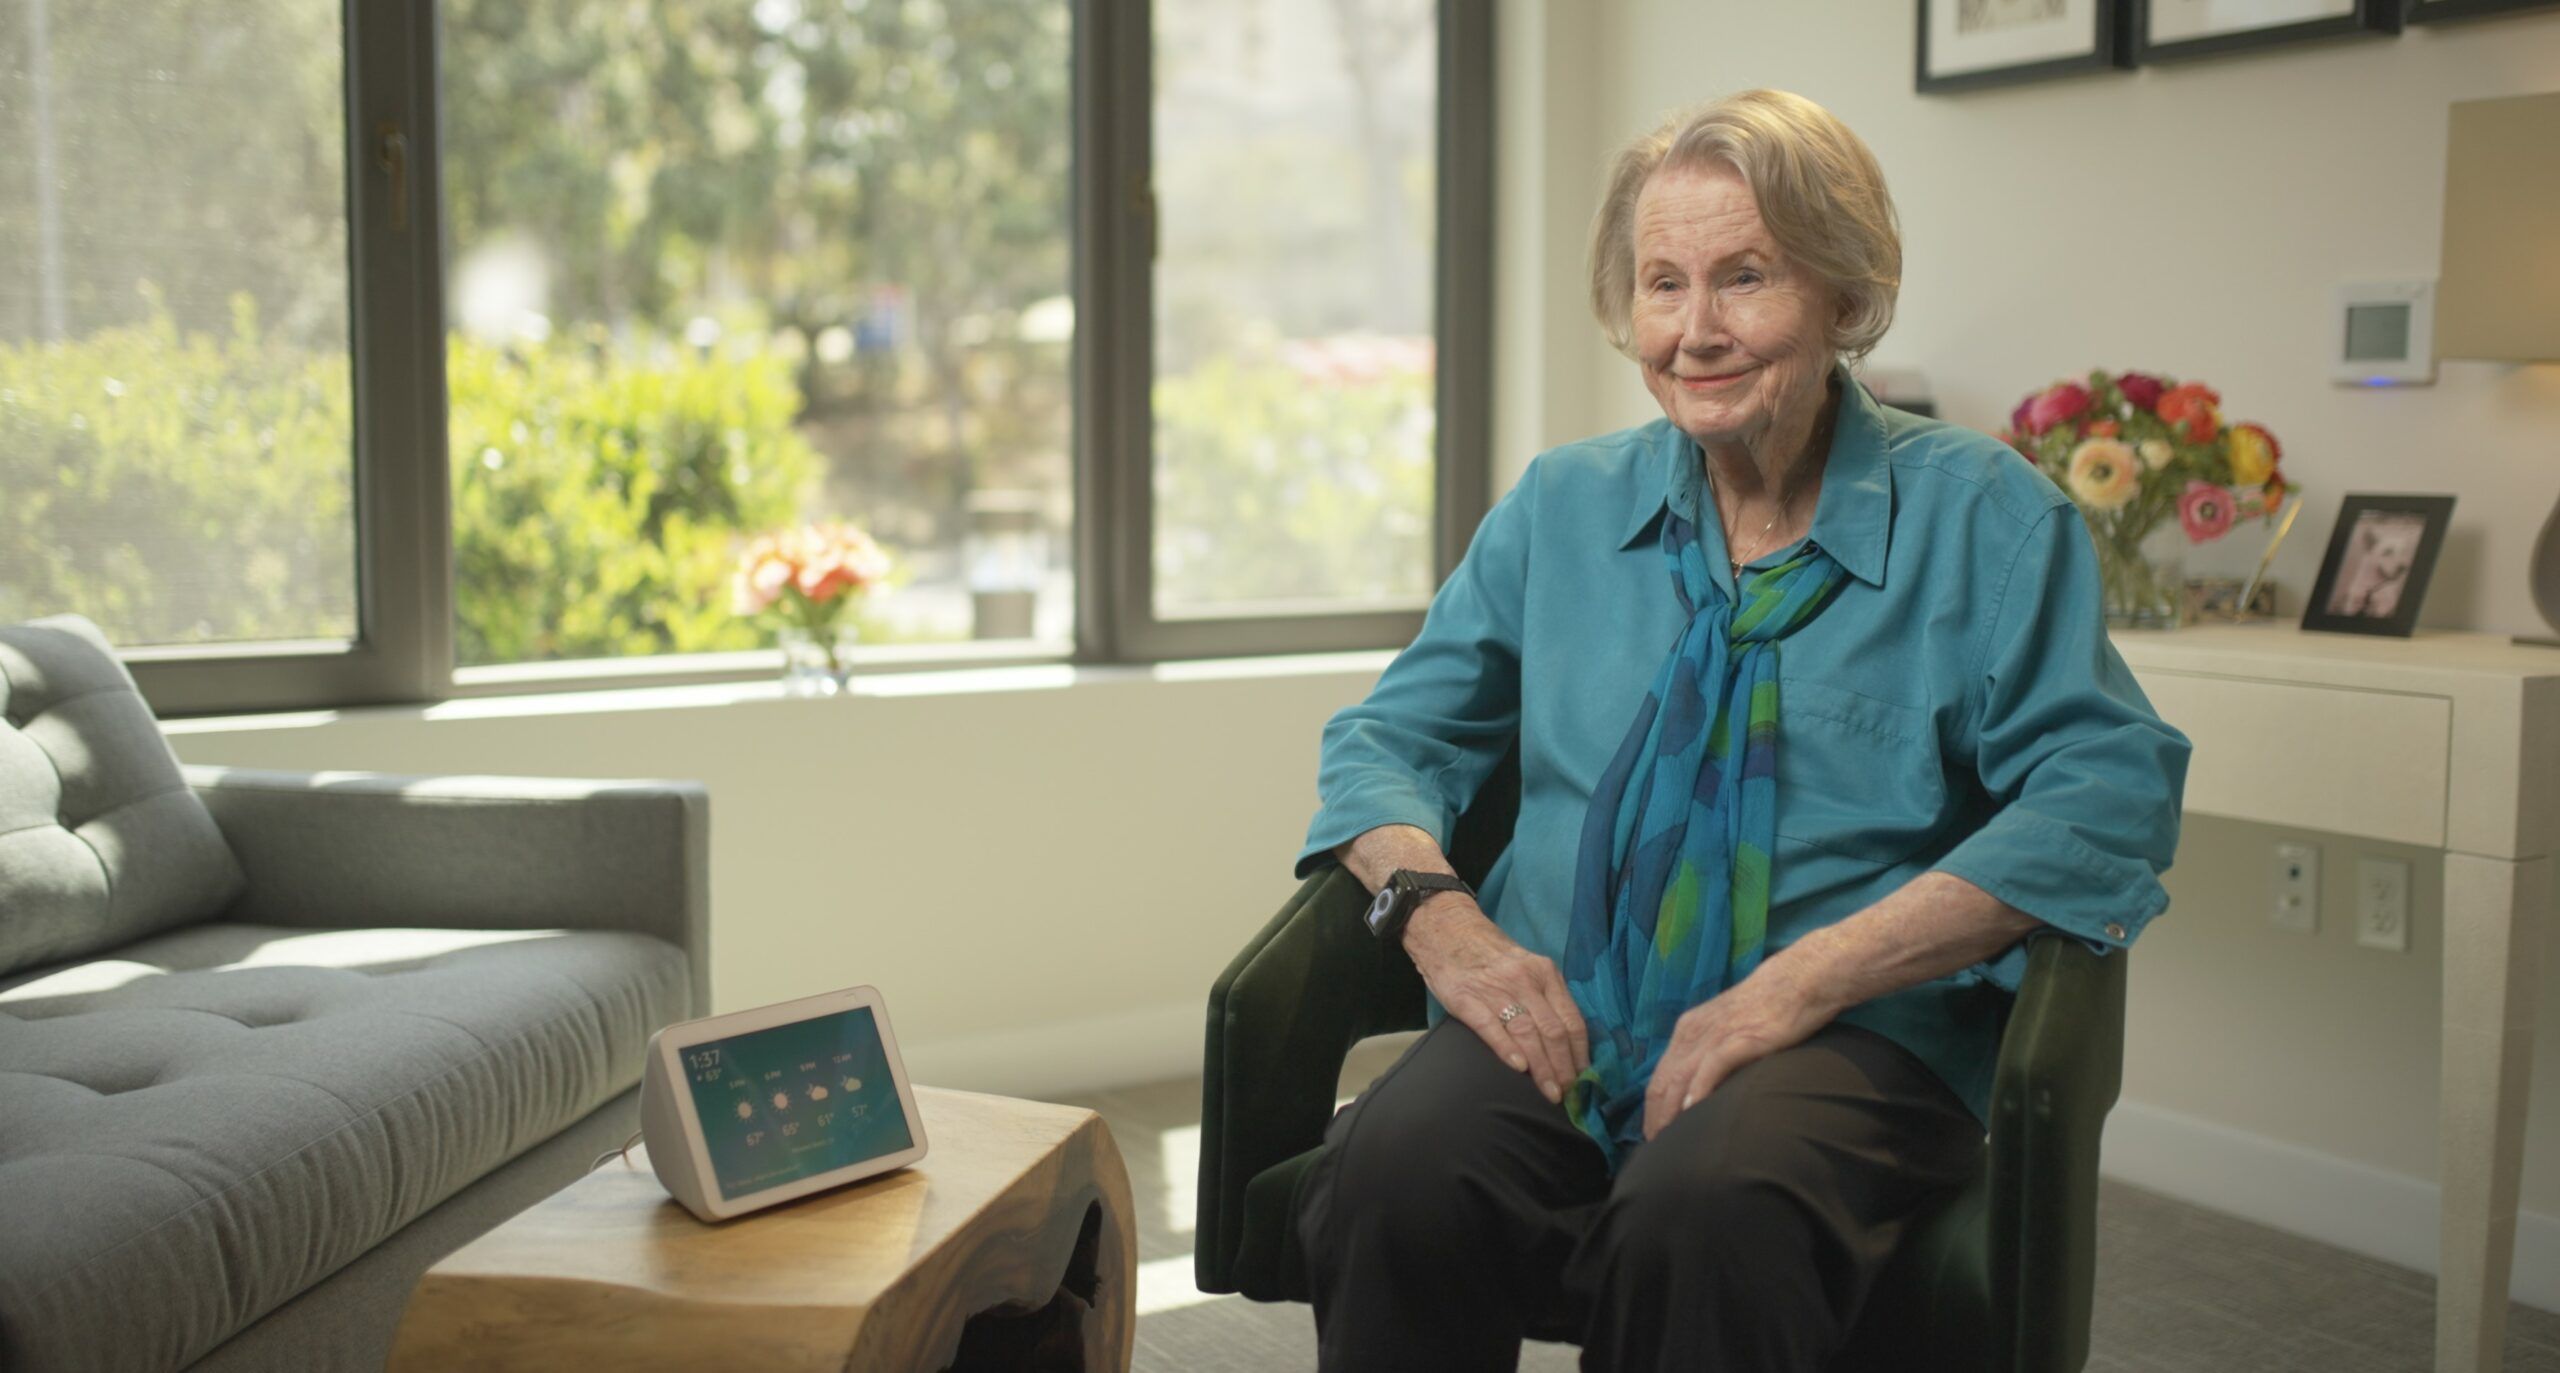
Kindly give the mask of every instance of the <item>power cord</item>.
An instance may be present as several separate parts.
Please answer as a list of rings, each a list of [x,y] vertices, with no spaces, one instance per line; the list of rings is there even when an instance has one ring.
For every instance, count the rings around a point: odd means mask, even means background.
[[[643,1139],[643,1133],[635,1131],[618,1149],[601,1154],[591,1163],[588,1171],[592,1172],[609,1161],[619,1157],[628,1165],[630,1161],[628,1156],[629,1150]]]

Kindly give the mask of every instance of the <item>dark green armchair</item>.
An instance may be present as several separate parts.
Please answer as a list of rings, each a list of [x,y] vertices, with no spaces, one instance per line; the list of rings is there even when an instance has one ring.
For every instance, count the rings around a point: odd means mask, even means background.
[[[1913,1227],[1878,1283],[1835,1370],[1961,1369],[1969,1373],[2076,1373],[2086,1361],[2094,1280],[2098,1167],[2102,1125],[2120,1086],[2127,953],[2099,957],[2072,937],[2044,931],[2030,937],[2027,974],[2012,1007],[1997,1064],[1988,1144],[1976,1177]],[[1425,987],[1407,959],[1373,940],[1360,918],[1369,894],[1347,871],[1331,866],[1306,881],[1215,982],[1208,1008],[1196,1255],[1198,1287],[1270,1302],[1307,1299],[1296,1228],[1297,1188],[1321,1150],[1342,1064],[1360,1039],[1424,1027]],[[1508,840],[1519,792],[1515,753],[1460,821],[1450,855],[1461,874],[1478,883]]]

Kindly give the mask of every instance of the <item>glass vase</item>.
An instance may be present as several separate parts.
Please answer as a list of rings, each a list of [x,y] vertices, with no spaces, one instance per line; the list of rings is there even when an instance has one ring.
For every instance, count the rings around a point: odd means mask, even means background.
[[[2162,517],[2151,521],[2147,527],[2111,527],[2096,531],[2095,545],[2101,573],[2105,619],[2110,628],[2175,629],[2190,622],[2184,575],[2185,531],[2175,518]]]
[[[859,641],[859,632],[854,626],[846,625],[821,632],[790,626],[777,630],[777,640],[783,656],[783,689],[785,696],[806,697],[839,695],[848,690],[853,664],[853,652]]]

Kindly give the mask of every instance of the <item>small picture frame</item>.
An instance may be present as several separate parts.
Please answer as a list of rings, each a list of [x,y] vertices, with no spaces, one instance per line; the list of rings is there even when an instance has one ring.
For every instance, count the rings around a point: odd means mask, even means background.
[[[1942,93],[2002,86],[2094,71],[2129,68],[2125,12],[2132,0],[1917,0],[1918,24],[1916,91]]]
[[[2306,630],[2406,637],[2411,634],[2456,501],[2452,495],[2349,494],[2344,498],[2318,578],[2306,602],[2301,627]]]
[[[2132,61],[2143,64],[2209,56],[2349,35],[2386,35],[2400,32],[2408,0],[2127,0],[2133,7],[2131,30]]]

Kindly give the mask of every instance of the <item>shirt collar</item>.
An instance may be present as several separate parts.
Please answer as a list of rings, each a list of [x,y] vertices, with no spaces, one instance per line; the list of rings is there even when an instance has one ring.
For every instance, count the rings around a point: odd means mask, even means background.
[[[1877,587],[1883,584],[1892,508],[1891,467],[1886,455],[1887,435],[1883,409],[1842,364],[1834,368],[1841,399],[1809,540],[1827,551],[1850,575]],[[1632,547],[1650,533],[1661,514],[1675,502],[1696,510],[1702,467],[1696,443],[1666,420],[1660,422],[1661,438],[1645,459],[1653,470],[1638,481],[1639,492],[1620,549]]]

